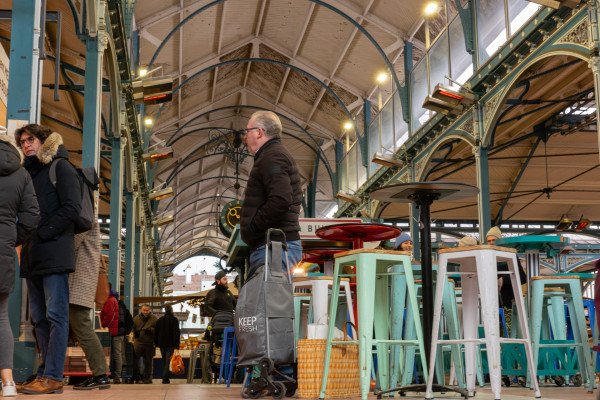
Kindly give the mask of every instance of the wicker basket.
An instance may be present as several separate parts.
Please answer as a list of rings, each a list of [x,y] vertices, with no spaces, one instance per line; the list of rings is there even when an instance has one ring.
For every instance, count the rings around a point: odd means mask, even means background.
[[[352,344],[334,345],[332,347],[326,390],[326,398],[344,398],[361,396],[360,387],[358,345]],[[297,341],[298,377],[298,398],[319,398],[322,380],[326,345],[326,339],[306,339]]]

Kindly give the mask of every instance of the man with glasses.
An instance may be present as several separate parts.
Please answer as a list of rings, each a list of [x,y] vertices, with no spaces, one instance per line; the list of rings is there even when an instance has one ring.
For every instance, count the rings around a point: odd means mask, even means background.
[[[254,155],[254,163],[248,179],[241,214],[240,226],[242,239],[250,248],[250,264],[247,273],[247,279],[264,263],[265,257],[266,233],[269,228],[281,229],[285,234],[288,247],[288,266],[283,259],[283,268],[289,270],[301,260],[302,252],[300,241],[300,228],[298,220],[301,207],[302,189],[298,167],[293,157],[281,142],[282,125],[278,116],[270,111],[258,111],[252,115],[244,131],[244,135],[249,152]],[[273,235],[274,240],[281,239]]]
[[[36,124],[30,124],[15,130],[15,139],[25,156],[23,165],[30,175],[40,207],[41,218],[33,235],[24,241],[21,253],[20,268],[20,277],[26,279],[29,297],[29,307],[42,360],[37,369],[37,379],[21,388],[23,392],[29,394],[41,394],[62,393],[64,365],[69,333],[69,274],[75,271],[76,260],[74,234],[74,223],[81,209],[81,196],[80,185],[75,168],[68,162],[69,154],[63,144],[62,136],[47,127]],[[53,160],[57,160],[56,169],[56,183],[50,182],[49,171]]]

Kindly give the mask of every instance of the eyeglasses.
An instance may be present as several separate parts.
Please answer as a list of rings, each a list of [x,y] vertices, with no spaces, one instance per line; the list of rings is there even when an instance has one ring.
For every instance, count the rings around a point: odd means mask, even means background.
[[[19,142],[21,146],[21,147],[25,145],[27,143],[31,145],[32,144],[33,144],[36,139],[36,137],[34,136],[29,136],[29,137],[21,139]]]
[[[259,127],[252,127],[254,128],[250,128],[244,129],[243,128],[242,133],[245,137],[247,135],[249,131],[257,129],[263,129]]]

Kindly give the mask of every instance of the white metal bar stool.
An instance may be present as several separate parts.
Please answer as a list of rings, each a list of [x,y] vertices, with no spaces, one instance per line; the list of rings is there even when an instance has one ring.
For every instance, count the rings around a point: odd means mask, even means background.
[[[486,344],[492,391],[496,400],[500,400],[501,381],[500,343],[523,343],[526,351],[529,372],[532,377],[536,398],[541,397],[538,384],[535,378],[535,369],[529,332],[519,277],[515,272],[517,267],[516,250],[496,246],[480,245],[439,250],[438,275],[434,308],[431,353],[429,363],[429,376],[433,376],[438,344],[465,344],[465,364],[467,389],[469,396],[475,395],[476,359],[476,349],[478,344]],[[442,340],[438,339],[443,296],[447,274],[447,264],[449,260],[460,265],[460,272],[451,272],[462,276],[463,318],[464,339],[454,340]],[[501,272],[510,276],[524,338],[500,338],[499,331],[497,264],[500,260],[508,263],[508,272]],[[485,337],[480,339],[477,334],[479,303],[481,308]],[[432,399],[432,380],[428,380],[425,398]]]
[[[294,277],[293,286],[294,291],[299,288],[310,289],[312,298],[312,310],[313,320],[315,324],[319,324],[328,325],[328,310],[330,289],[334,280],[332,276],[317,276],[313,277]],[[340,287],[344,291],[349,315],[349,321],[356,327],[354,318],[352,297],[348,278],[341,278]],[[356,332],[353,331],[353,337],[356,338]]]

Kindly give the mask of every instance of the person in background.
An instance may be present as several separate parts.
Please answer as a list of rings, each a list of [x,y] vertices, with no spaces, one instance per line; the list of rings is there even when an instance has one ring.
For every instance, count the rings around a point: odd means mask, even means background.
[[[141,312],[133,319],[134,345],[134,355],[133,378],[136,383],[152,384],[153,360],[155,353],[154,336],[157,320],[156,316],[152,315],[149,305],[143,304],[141,307]],[[139,362],[142,357],[144,360],[144,371],[143,382],[139,368]]]
[[[180,341],[180,331],[178,319],[174,315],[171,305],[167,305],[165,308],[165,315],[157,320],[155,334],[155,345],[160,348],[163,369],[162,382],[164,384],[170,384],[170,359],[175,349],[179,349]]]
[[[396,250],[403,251],[407,251],[412,252],[413,248],[413,242],[411,237],[408,233],[402,232],[396,239]]]
[[[205,301],[205,306],[207,314],[206,317],[212,317],[216,312],[221,311],[233,312],[236,306],[236,300],[234,296],[228,288],[228,279],[225,271],[221,270],[215,276],[215,281],[213,284],[214,288],[207,293]]]
[[[71,329],[80,346],[83,350],[92,374],[81,383],[74,385],[74,390],[90,390],[97,388],[101,390],[110,388],[110,382],[107,375],[108,367],[102,345],[94,330],[92,315],[95,308],[95,297],[99,273],[107,273],[107,267],[101,257],[100,230],[96,222],[91,230],[75,235],[76,251],[76,271],[70,276],[69,283],[70,296],[69,301],[69,316]]]
[[[118,300],[118,294],[112,290],[112,285],[109,281],[109,297],[103,306],[100,315],[101,324],[103,328],[108,328],[111,335],[111,356],[115,359],[115,353],[118,353],[119,359],[121,356],[121,350],[115,351],[115,339],[119,333],[119,322],[120,312]],[[117,373],[112,374],[113,383],[117,384],[121,383],[120,379],[121,369],[119,369]]]
[[[40,209],[41,218],[34,234],[24,241],[21,253],[20,276],[26,279],[29,298],[29,308],[41,354],[42,361],[38,366],[36,379],[22,388],[22,393],[33,394],[63,393],[62,383],[69,331],[69,274],[75,271],[75,255],[74,224],[81,210],[81,195],[80,182],[75,169],[69,162],[69,154],[63,143],[61,135],[43,126],[36,124],[30,124],[15,130],[15,141],[25,154],[24,166],[31,176]],[[56,161],[56,187],[50,180],[49,173],[51,162]]]
[[[37,200],[30,175],[21,166],[21,158],[17,149],[13,146],[9,137],[1,133],[0,140],[0,190],[0,269],[2,278],[0,284],[0,376],[2,380],[2,397],[12,397],[17,395],[17,389],[14,382],[12,370],[13,366],[14,340],[8,315],[8,305],[9,295],[14,289],[16,271],[15,262],[15,248],[23,243],[31,233],[36,228],[40,218]]]
[[[469,236],[465,236],[461,238],[458,244],[458,247],[474,246],[478,245],[477,239],[476,239],[473,237]]]
[[[112,383],[121,384],[121,379],[123,366],[126,362],[125,351],[126,347],[126,339],[133,329],[133,318],[123,299],[118,297],[120,296],[115,291],[115,296],[118,300],[119,310],[119,318],[117,335],[112,337],[113,352],[111,351],[113,374],[114,379]]]
[[[510,336],[512,315],[512,302],[514,301],[515,297],[512,287],[510,275],[506,274],[499,274],[498,279],[498,284],[500,299],[500,307],[503,307],[508,335]],[[502,238],[501,230],[497,226],[493,226],[486,234],[486,241],[488,245],[495,245],[496,240]],[[526,284],[526,275],[518,257],[517,258],[517,268],[521,285]],[[508,264],[505,262],[497,262],[497,272],[508,272]]]
[[[269,111],[256,111],[249,119],[244,135],[248,150],[254,157],[254,163],[247,182],[241,214],[240,225],[241,237],[250,249],[250,254],[247,278],[250,278],[259,267],[264,264],[265,256],[266,233],[271,227],[284,231],[287,244],[287,264],[284,256],[282,262],[283,268],[291,273],[292,268],[302,259],[302,248],[300,240],[299,214],[301,210],[302,198],[301,180],[297,164],[293,157],[281,142],[282,124],[276,113]],[[283,239],[274,234],[272,239],[277,240]]]

